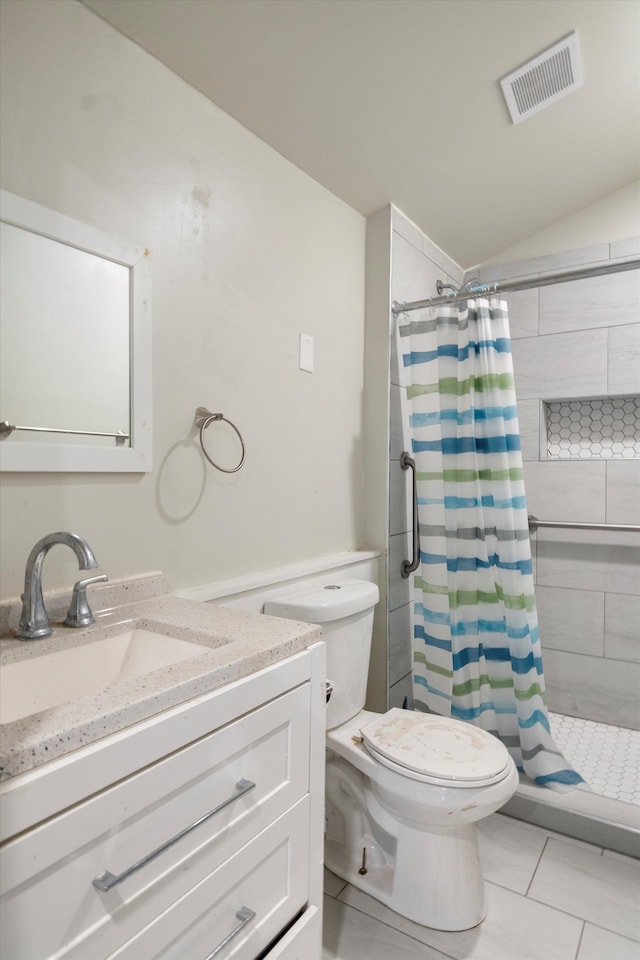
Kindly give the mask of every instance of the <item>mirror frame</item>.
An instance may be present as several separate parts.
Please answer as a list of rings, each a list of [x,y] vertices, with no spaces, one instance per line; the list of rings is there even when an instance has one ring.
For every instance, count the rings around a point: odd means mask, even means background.
[[[149,250],[116,237],[4,190],[0,190],[0,220],[10,224],[128,267],[130,272],[130,446],[127,446],[97,447],[64,443],[51,445],[25,441],[12,445],[10,437],[0,441],[0,471],[57,472],[148,472],[152,470],[152,362],[151,267]],[[7,418],[11,412],[0,411],[0,418]]]

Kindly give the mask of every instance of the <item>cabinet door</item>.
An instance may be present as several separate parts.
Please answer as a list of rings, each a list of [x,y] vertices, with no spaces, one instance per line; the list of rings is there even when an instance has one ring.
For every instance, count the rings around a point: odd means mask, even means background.
[[[0,954],[14,960],[71,957],[81,960],[107,955],[164,911],[308,792],[310,684],[304,684],[4,845],[1,861]],[[93,881],[106,872],[122,880],[106,891],[96,888]],[[244,793],[236,788],[243,780],[256,784]],[[132,872],[128,870],[158,850],[162,851]]]
[[[112,955],[110,960],[207,960],[213,954],[217,960],[253,960],[262,953],[306,904],[309,798],[305,798],[199,884],[165,913]],[[319,960],[308,956],[305,960]]]

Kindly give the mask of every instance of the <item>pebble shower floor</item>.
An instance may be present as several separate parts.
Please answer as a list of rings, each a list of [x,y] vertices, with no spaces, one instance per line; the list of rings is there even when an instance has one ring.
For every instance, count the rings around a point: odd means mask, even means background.
[[[593,792],[601,796],[640,806],[640,731],[605,724],[558,714],[549,713],[552,733],[560,749],[585,779]]]

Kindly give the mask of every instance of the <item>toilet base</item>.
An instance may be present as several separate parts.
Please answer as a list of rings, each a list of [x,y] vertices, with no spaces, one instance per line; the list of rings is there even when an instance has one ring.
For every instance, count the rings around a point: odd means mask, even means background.
[[[387,906],[395,912],[421,925],[450,932],[470,929],[481,923],[486,914],[486,900],[479,856],[475,824],[467,824],[450,829],[438,828],[410,832],[397,840],[389,836],[377,840],[366,834],[362,839],[362,846],[366,852],[364,859],[365,874],[360,872],[363,867],[363,850],[355,850],[328,837],[325,843],[325,865],[330,871]]]
[[[452,813],[447,823],[419,821],[399,815],[397,803],[392,813],[379,799],[380,785],[342,758],[328,750],[326,772],[326,807],[325,864],[329,870],[406,918],[425,926],[446,931],[458,931],[473,928],[482,922],[487,911],[475,820],[459,821]],[[368,769],[385,777],[385,772],[368,761]],[[477,811],[477,804],[469,802],[466,817]]]
[[[511,798],[518,785],[518,774],[513,761],[509,761],[504,778],[500,781],[445,785],[420,781],[388,767],[370,755],[358,735],[366,714],[363,710],[357,717],[327,733],[325,864],[337,875],[406,918],[424,926],[445,931],[460,931],[476,927],[486,916],[486,900],[479,853],[476,823],[493,813]]]

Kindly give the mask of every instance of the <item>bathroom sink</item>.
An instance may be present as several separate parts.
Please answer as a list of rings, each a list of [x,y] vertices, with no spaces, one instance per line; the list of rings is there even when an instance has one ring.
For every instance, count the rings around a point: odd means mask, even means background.
[[[87,695],[116,685],[159,669],[206,653],[206,647],[139,627],[111,636],[68,649],[1,666],[0,671],[0,724],[8,723],[34,714],[46,709],[77,700]]]

